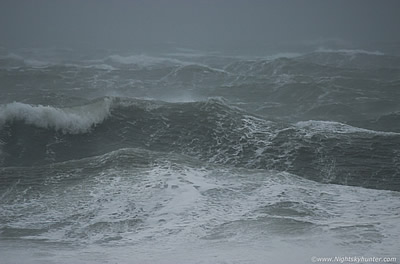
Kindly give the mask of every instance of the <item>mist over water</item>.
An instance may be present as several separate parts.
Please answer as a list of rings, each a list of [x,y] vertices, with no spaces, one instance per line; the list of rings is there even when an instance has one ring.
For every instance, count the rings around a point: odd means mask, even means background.
[[[185,1],[181,0],[163,1],[127,1],[121,0],[116,2],[88,0],[83,2],[77,0],[56,2],[48,0],[30,1],[10,1],[6,0],[1,3],[1,24],[0,28],[2,45],[9,47],[68,47],[92,49],[97,48],[135,50],[159,49],[166,46],[190,48],[203,50],[220,51],[230,50],[248,53],[282,50],[306,49],[308,45],[330,43],[337,46],[366,46],[376,49],[376,44],[390,48],[400,41],[397,31],[400,20],[396,12],[400,6],[397,0],[389,0],[382,3],[375,1],[346,1],[342,0],[326,3],[319,1],[261,1],[253,0],[244,2],[237,0],[207,1]]]
[[[398,1],[178,1],[1,1],[0,9],[0,263],[310,263],[320,257],[364,257],[391,258],[388,263],[399,262],[398,244],[400,229],[400,39],[397,33],[400,22]]]

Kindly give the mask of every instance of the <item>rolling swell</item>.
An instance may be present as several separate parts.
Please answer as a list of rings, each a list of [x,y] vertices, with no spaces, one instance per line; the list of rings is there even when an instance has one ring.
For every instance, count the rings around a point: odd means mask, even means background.
[[[105,154],[123,148],[133,148],[165,153],[172,153],[189,155],[211,162],[249,168],[278,170],[291,172],[303,177],[321,182],[360,186],[379,189],[400,190],[400,135],[396,133],[387,133],[361,129],[335,122],[311,121],[288,124],[256,117],[238,108],[230,106],[220,99],[211,99],[202,102],[172,103],[124,98],[105,97],[94,101],[87,105],[65,109],[26,105],[15,103],[2,106],[2,112],[0,136],[1,145],[1,163],[3,167],[43,165]]]

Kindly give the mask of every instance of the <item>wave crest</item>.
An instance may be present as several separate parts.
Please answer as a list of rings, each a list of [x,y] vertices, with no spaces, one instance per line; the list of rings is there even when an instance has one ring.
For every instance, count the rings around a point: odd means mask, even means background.
[[[10,122],[21,121],[26,124],[48,129],[49,128],[65,133],[76,134],[88,132],[92,127],[102,122],[110,115],[110,110],[113,99],[111,98],[103,98],[103,99],[88,105],[69,108],[58,108],[50,106],[23,104],[25,103],[15,102],[0,106],[0,127],[1,127]]]

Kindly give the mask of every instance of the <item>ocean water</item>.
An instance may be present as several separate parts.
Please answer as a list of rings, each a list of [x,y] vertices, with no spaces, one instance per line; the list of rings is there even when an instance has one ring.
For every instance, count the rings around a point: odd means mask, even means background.
[[[320,257],[362,257],[392,258],[388,263],[399,261],[400,219],[400,57],[376,51],[320,49],[306,54],[291,53],[251,57],[185,50],[151,54],[140,54],[101,50],[84,53],[66,49],[28,49],[12,50],[0,49],[0,263],[311,263]]]

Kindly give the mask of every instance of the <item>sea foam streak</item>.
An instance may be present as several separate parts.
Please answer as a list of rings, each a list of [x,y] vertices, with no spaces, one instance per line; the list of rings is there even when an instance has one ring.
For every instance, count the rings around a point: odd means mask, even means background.
[[[300,121],[295,124],[296,127],[309,130],[309,133],[336,133],[340,134],[359,133],[368,133],[370,134],[391,136],[399,135],[399,133],[391,132],[385,132],[366,129],[352,126],[338,122],[330,121],[324,121],[310,120],[308,121]]]
[[[0,127],[4,126],[6,122],[18,121],[22,121],[27,124],[36,126],[42,128],[49,128],[66,133],[75,134],[88,132],[91,127],[100,123],[109,116],[113,99],[109,98],[103,98],[105,99],[87,105],[69,108],[55,108],[57,107],[39,105],[35,106],[18,102],[15,102],[0,106]]]
[[[316,50],[317,52],[336,53],[343,53],[351,55],[359,54],[376,55],[376,56],[385,55],[383,52],[377,51],[371,51],[359,49],[336,49],[338,50],[330,49],[320,48]]]
[[[158,57],[154,57],[141,54],[141,55],[122,56],[120,55],[111,55],[104,59],[104,61],[108,62],[108,61],[119,64],[132,64],[144,67],[148,67],[158,65],[170,64],[173,65],[184,65],[185,63],[179,60],[175,59]]]

